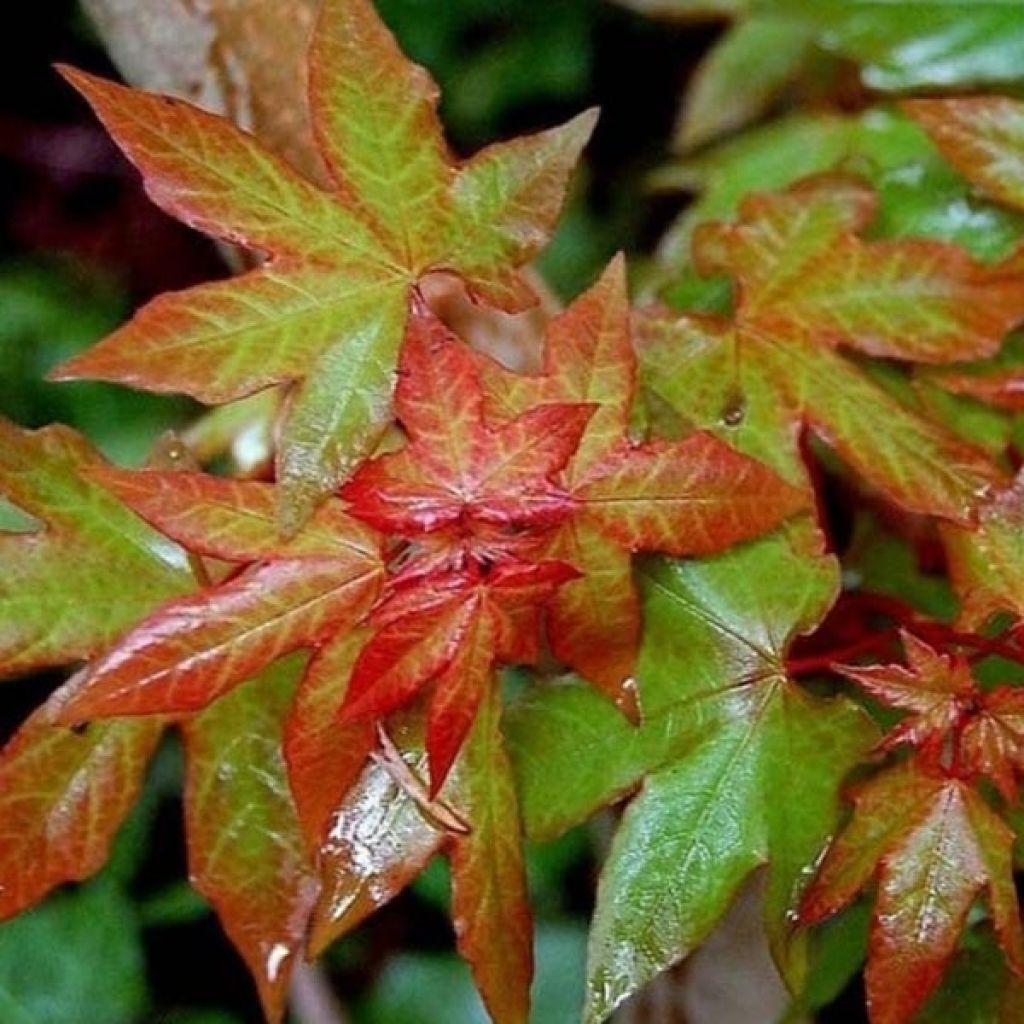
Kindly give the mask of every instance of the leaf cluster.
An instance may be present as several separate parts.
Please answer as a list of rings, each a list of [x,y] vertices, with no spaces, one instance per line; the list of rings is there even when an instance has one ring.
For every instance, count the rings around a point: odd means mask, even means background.
[[[269,1021],[283,1018],[292,971],[403,890],[439,851],[450,859],[456,943],[496,1024],[527,1021],[534,952],[522,839],[546,840],[626,799],[596,892],[584,1019],[595,1023],[704,942],[755,870],[765,867],[764,932],[798,1009],[812,1009],[824,959],[821,923],[874,888],[865,982],[874,1023],[903,1024],[927,1009],[962,941],[989,925],[1012,973],[1024,971],[1013,856],[1024,753],[1024,546],[1019,434],[1024,296],[1024,103],[1004,96],[906,100],[900,108],[794,119],[710,151],[671,172],[704,190],[652,260],[639,290],[654,300],[631,307],[623,257],[503,360],[483,350],[479,325],[526,311],[537,299],[528,265],[548,240],[596,114],[457,159],[444,141],[434,80],[404,55],[368,0],[323,0],[310,40],[307,139],[263,109],[266,141],[190,103],[65,70],[168,213],[248,254],[249,270],[157,299],[53,377],[110,381],[220,406],[141,469],[116,468],[64,426],[30,432],[0,421],[0,492],[28,520],[0,537],[0,674],[69,668],[68,680],[24,723],[0,754],[0,915],[11,916],[101,867],[167,728],[184,739],[189,872],[252,971]],[[755,115],[780,85],[823,73],[814,54],[857,63],[862,87],[912,91],[934,71],[901,63],[902,47],[943,47],[954,82],[1004,83],[1024,32],[1005,5],[907,4],[880,15],[868,4],[668,1],[636,7],[737,19],[699,74],[683,118],[685,146],[702,144]],[[210,458],[251,430],[273,441],[273,458],[249,475],[214,475]],[[957,621],[929,619],[919,566],[932,558]],[[883,549],[911,566],[887,576],[895,596],[871,584]],[[781,38],[787,46],[748,80],[734,69]],[[509,702],[502,673],[514,666],[530,683]],[[728,98],[731,123],[707,119]]]

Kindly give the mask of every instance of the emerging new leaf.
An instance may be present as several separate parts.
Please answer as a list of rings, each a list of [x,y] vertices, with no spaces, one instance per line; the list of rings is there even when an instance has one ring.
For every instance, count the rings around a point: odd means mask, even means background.
[[[843,667],[839,670],[883,704],[910,713],[888,733],[880,747],[887,750],[906,743],[920,750],[919,762],[930,770],[969,780],[987,775],[1011,805],[1017,801],[1019,775],[1024,772],[1024,687],[1003,686],[985,692],[974,680],[967,658],[941,654],[906,632],[902,638],[909,666],[889,665]]]

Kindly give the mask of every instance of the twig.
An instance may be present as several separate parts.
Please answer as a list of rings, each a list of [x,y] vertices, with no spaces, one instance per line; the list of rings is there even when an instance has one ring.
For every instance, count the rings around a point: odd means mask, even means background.
[[[293,976],[290,998],[291,1008],[298,1024],[349,1024],[349,1018],[337,998],[323,970],[318,965],[301,962],[296,966]]]

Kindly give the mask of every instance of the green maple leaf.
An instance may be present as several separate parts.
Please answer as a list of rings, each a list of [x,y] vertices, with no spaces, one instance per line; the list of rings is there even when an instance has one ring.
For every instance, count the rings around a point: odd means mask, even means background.
[[[917,239],[866,242],[860,236],[875,214],[875,195],[859,179],[837,175],[807,179],[778,194],[748,196],[736,224],[705,224],[693,240],[699,270],[730,274],[738,288],[734,317],[649,315],[641,324],[641,362],[652,420],[670,429],[703,427],[770,464],[793,482],[806,479],[799,443],[802,428],[809,427],[884,496],[907,509],[970,524],[978,504],[995,490],[1004,477],[984,453],[902,402],[881,385],[857,355],[931,364],[955,363],[995,354],[1008,331],[1024,316],[1019,256],[995,265],[979,264],[956,246]]]
[[[911,0],[898,4],[868,0],[752,0],[751,10],[801,20],[815,33],[820,46],[862,66],[862,78],[869,88],[897,91],[932,85],[977,85],[985,83],[1011,83],[1019,80],[1024,49],[1024,23],[1017,5],[999,0]]]
[[[602,873],[590,942],[586,1020],[599,1022],[634,991],[697,947],[728,907],[742,882],[759,864],[771,864],[765,920],[775,952],[792,983],[799,987],[804,958],[801,942],[789,942],[787,919],[808,867],[813,864],[835,824],[842,778],[869,746],[875,733],[867,718],[847,700],[814,698],[786,676],[784,660],[791,639],[813,628],[833,602],[837,588],[836,562],[817,553],[808,529],[795,528],[705,561],[651,564],[644,571],[646,630],[637,674],[645,722],[636,730],[578,685],[562,685],[529,697],[516,709],[509,723],[528,833],[539,839],[552,837],[611,800],[640,788],[626,810]],[[798,784],[791,800],[784,794]]]
[[[411,295],[427,272],[459,274],[475,297],[511,312],[531,305],[535,297],[516,271],[540,250],[556,219],[569,175],[597,116],[591,111],[561,128],[490,147],[460,164],[448,152],[436,112],[437,90],[428,73],[405,58],[367,0],[325,0],[311,44],[309,96],[313,127],[332,186],[322,191],[231,123],[177,100],[130,90],[69,69],[64,74],[83,92],[125,152],[142,171],[149,194],[158,204],[194,227],[269,257],[262,266],[240,277],[157,298],[121,330],[57,371],[58,379],[99,378],[159,391],[182,392],[216,405],[285,381],[297,383],[277,454],[281,522],[293,533],[318,503],[374,445],[391,419],[391,391]]]

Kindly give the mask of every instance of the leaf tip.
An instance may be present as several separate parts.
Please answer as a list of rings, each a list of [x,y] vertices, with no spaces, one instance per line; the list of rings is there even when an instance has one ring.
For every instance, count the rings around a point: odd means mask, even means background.
[[[563,127],[571,145],[581,152],[590,140],[598,124],[601,113],[600,108],[595,106],[588,108],[569,120]]]

